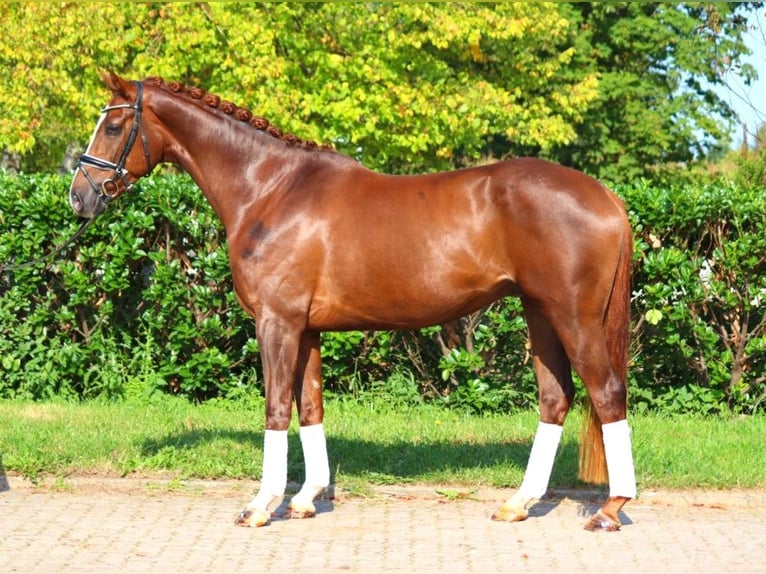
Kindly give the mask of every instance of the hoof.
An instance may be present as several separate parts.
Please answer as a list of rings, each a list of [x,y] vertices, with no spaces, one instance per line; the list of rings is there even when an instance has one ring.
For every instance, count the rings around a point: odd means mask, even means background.
[[[296,504],[292,501],[288,507],[284,517],[294,519],[306,519],[315,517],[316,513],[316,507],[312,504]]]
[[[492,515],[491,519],[495,521],[512,522],[519,522],[527,519],[529,514],[526,509],[511,506],[504,504]]]
[[[598,512],[587,521],[584,527],[585,530],[592,531],[599,531],[610,532],[619,531],[622,525],[616,520],[608,517],[600,512]]]
[[[247,508],[239,514],[235,521],[235,525],[243,527],[260,527],[268,525],[271,520],[271,516],[269,512],[264,510],[252,508]]]

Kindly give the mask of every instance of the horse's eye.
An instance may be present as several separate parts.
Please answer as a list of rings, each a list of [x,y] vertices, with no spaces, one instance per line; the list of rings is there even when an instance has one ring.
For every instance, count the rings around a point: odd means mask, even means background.
[[[122,130],[122,126],[119,124],[107,124],[106,127],[106,131],[105,129],[107,135],[118,135],[120,134]]]

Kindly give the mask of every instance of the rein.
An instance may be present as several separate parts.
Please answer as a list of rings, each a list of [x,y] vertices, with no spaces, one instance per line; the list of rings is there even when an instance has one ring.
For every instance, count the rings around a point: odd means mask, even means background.
[[[96,218],[87,219],[81,223],[80,227],[76,231],[71,237],[61,244],[53,249],[48,253],[40,257],[24,263],[18,264],[14,264],[0,265],[0,274],[6,271],[15,271],[29,268],[45,262],[51,259],[64,250],[68,246],[81,236],[84,232],[95,219]]]
[[[149,169],[149,174],[152,169],[148,141],[141,122],[142,112],[143,86],[141,82],[135,82],[137,91],[135,104],[121,104],[105,107],[100,111],[103,114],[116,109],[131,109],[135,111],[128,138],[116,163],[97,157],[82,153],[78,160],[74,170],[81,172],[89,183],[93,191],[97,193],[103,207],[98,211],[96,216],[85,220],[71,237],[48,253],[40,257],[24,263],[0,265],[0,274],[6,271],[14,271],[29,268],[52,259],[83,234],[96,217],[105,210],[108,203],[117,192],[118,178],[125,187],[125,191],[130,191],[136,183],[128,180],[129,173],[125,166],[128,156],[134,145],[140,131],[143,152]],[[114,172],[114,176],[103,181],[100,186],[96,184],[84,166],[88,166],[100,170],[110,170]]]

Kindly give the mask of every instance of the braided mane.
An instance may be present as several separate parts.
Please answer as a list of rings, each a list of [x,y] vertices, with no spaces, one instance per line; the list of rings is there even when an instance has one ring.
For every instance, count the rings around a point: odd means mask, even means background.
[[[158,87],[162,87],[175,94],[180,94],[184,93],[194,100],[201,102],[211,108],[218,109],[240,121],[247,123],[254,128],[282,141],[291,146],[299,147],[310,150],[314,149],[334,151],[333,147],[328,144],[318,144],[314,141],[304,140],[293,134],[289,133],[285,134],[280,129],[269,122],[266,118],[252,114],[249,110],[240,107],[229,101],[221,99],[218,95],[208,93],[202,88],[191,86],[186,86],[178,81],[166,82],[159,76],[146,78],[145,82]]]

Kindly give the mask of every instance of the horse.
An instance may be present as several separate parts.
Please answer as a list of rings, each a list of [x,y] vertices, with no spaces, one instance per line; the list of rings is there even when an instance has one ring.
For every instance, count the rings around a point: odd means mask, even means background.
[[[225,227],[234,287],[240,305],[254,318],[263,366],[265,405],[262,475],[257,494],[234,520],[238,526],[258,527],[269,524],[276,508],[281,508],[286,489],[288,430],[294,401],[297,408],[306,479],[285,509],[285,517],[308,518],[316,515],[315,500],[330,484],[321,377],[320,332],[350,330],[406,330],[450,322],[510,295],[521,299],[539,391],[539,419],[521,486],[492,514],[492,520],[522,522],[547,490],[564,423],[574,399],[573,369],[583,381],[590,401],[581,439],[579,475],[584,482],[609,484],[608,498],[584,525],[587,530],[616,531],[622,526],[618,513],[636,494],[626,388],[629,337],[632,234],[623,202],[599,181],[577,170],[530,156],[485,165],[421,175],[389,175],[370,170],[349,156],[281,131],[266,119],[198,87],[154,77],[132,82],[106,71],[101,77],[111,92],[87,148],[77,162],[69,192],[70,206],[79,217],[93,219],[162,161],[177,165],[191,175]]]

